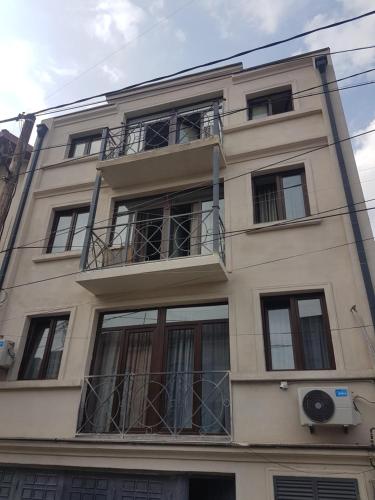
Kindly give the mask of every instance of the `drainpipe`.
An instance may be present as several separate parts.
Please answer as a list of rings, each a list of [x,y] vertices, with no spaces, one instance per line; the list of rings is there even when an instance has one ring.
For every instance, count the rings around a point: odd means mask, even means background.
[[[354,201],[342,148],[338,132],[336,120],[328,85],[326,71],[328,63],[327,56],[323,55],[315,58],[315,65],[319,72],[321,77],[329,119],[333,137],[335,144],[335,148],[342,180],[352,228],[354,236],[356,248],[368,301],[373,325],[375,325],[375,294],[366,254],[364,246],[363,239],[357,216],[355,209]]]
[[[218,145],[214,145],[212,155],[212,177],[213,199],[213,213],[212,217],[213,231],[213,253],[220,253],[220,223],[219,200],[220,196],[219,192],[220,172],[220,151]],[[219,104],[216,100],[213,105],[213,134],[219,136],[220,132],[219,127]]]
[[[80,261],[80,270],[84,271],[86,268],[90,245],[92,232],[93,230],[97,207],[100,192],[102,175],[100,171],[98,171],[95,181],[87,224],[86,229],[84,241]],[[99,161],[104,160],[105,153],[108,134],[109,134],[109,130],[107,126],[102,132],[101,144],[99,156]]]
[[[37,139],[30,165],[28,174],[23,189],[11,233],[0,271],[0,290],[2,289],[14,247],[27,199],[38,161],[41,148],[46,134],[49,128],[44,124],[39,124],[37,127]]]

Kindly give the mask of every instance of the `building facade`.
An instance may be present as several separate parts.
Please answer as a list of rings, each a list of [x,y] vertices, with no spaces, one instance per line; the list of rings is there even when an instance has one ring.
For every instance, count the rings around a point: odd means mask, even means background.
[[[0,312],[1,336],[15,343],[12,366],[0,372],[0,499],[142,499],[221,500],[342,499],[369,500],[374,498],[375,476],[375,359],[373,289],[375,274],[374,244],[351,146],[336,82],[330,58],[324,50],[244,70],[240,64],[109,94],[105,105],[48,119],[38,128],[41,150],[34,153],[35,172],[3,287]],[[4,250],[22,187],[20,182],[2,243]]]

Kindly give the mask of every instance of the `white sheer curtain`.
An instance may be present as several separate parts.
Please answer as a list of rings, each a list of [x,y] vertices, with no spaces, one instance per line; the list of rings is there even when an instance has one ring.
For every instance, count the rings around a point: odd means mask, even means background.
[[[166,412],[165,419],[167,424],[173,431],[192,428],[193,394],[194,347],[194,330],[187,328],[177,328],[175,329],[170,329],[168,335],[168,350],[166,372],[166,390],[167,394],[166,401]]]
[[[85,426],[89,432],[100,433],[106,433],[111,431],[111,421],[114,399],[114,393],[117,380],[116,376],[120,349],[121,331],[112,331],[110,332],[100,333],[93,372],[94,376],[90,380],[93,389],[88,388],[88,393],[86,401],[86,410],[85,414],[86,418]]]
[[[124,382],[122,394],[120,411],[121,415],[121,429],[142,428],[146,424],[147,402],[149,384],[151,357],[151,332],[128,332],[128,345],[125,363]]]
[[[324,329],[320,299],[306,299],[304,300],[298,300],[298,305],[300,321],[300,325],[303,349],[305,369],[328,369],[330,366],[329,353],[328,351],[327,340]]]
[[[201,419],[201,431],[204,433],[222,433],[229,429],[230,422],[229,399],[229,380],[223,372],[229,370],[230,363],[229,359],[228,330],[228,323],[222,323],[206,324],[202,325],[202,396]]]

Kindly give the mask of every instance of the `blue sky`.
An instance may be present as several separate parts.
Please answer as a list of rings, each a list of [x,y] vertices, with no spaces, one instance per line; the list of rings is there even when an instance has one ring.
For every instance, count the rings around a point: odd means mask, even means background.
[[[353,16],[374,9],[375,0],[119,0],[33,0],[1,0],[0,39],[4,71],[0,78],[0,116],[4,117],[46,106],[121,87],[125,85],[221,57],[344,18]],[[241,59],[245,67],[251,66],[326,46],[336,50],[375,44],[375,16],[348,25],[316,34],[298,41],[255,53]],[[375,128],[375,84],[341,92],[350,133]],[[370,134],[354,144],[358,164],[366,199],[375,198],[375,134]],[[338,77],[375,67],[375,50],[334,56],[335,68]],[[375,71],[347,83],[375,80]],[[17,133],[19,124],[7,127]]]

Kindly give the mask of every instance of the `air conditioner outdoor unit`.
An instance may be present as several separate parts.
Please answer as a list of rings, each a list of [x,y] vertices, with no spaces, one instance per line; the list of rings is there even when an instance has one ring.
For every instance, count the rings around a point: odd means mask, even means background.
[[[311,430],[316,425],[333,426],[342,426],[347,429],[348,427],[358,425],[362,421],[359,413],[354,406],[352,397],[349,388],[341,385],[337,387],[307,387],[298,389],[299,408],[301,425],[310,427]]]
[[[14,350],[14,342],[4,339],[0,338],[0,368],[4,369],[8,369],[13,363],[15,357]]]

